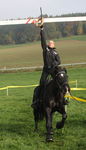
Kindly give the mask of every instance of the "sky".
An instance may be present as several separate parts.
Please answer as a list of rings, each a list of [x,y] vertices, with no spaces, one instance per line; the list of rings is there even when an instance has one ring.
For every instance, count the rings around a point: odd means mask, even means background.
[[[71,13],[83,13],[85,12],[86,14],[86,0],[0,0],[0,20],[11,19],[25,18],[30,17],[38,17],[40,14],[40,7],[42,7],[43,13],[44,14],[46,14],[50,16],[51,15],[56,16],[54,15],[59,15]]]

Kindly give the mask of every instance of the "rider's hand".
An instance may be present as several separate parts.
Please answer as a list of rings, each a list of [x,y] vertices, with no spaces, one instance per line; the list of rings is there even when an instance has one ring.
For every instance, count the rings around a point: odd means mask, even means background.
[[[45,18],[39,18],[37,24],[36,22],[36,26],[40,27],[41,29],[43,27],[44,19]]]

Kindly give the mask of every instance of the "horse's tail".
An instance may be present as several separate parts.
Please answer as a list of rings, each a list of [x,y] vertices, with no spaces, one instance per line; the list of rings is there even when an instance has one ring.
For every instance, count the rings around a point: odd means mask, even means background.
[[[35,88],[33,96],[33,101],[32,105],[31,105],[33,109],[34,117],[37,121],[40,121],[44,119],[44,112],[43,114],[44,110],[43,112],[43,106],[42,102],[39,97],[40,87],[39,86]]]
[[[44,118],[44,113],[42,112],[44,112],[42,107],[41,104],[37,104],[37,106],[36,104],[34,108],[33,106],[33,110],[34,116],[35,121],[42,121]]]

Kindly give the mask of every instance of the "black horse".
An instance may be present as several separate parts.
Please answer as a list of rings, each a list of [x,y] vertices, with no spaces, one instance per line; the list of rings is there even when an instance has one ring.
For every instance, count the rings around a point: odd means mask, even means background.
[[[44,116],[46,119],[46,126],[47,132],[46,137],[46,141],[53,141],[52,134],[53,134],[52,127],[52,117],[53,113],[57,111],[58,112],[62,114],[62,120],[56,124],[56,128],[61,129],[59,128],[63,128],[65,121],[67,117],[66,110],[65,112],[65,107],[64,103],[65,99],[64,97],[67,92],[70,92],[70,88],[68,83],[68,79],[67,72],[65,68],[59,67],[57,73],[55,75],[54,79],[50,80],[46,85],[45,89],[41,91],[39,98],[38,97],[39,92],[40,90],[40,86],[36,87],[34,91],[33,100],[33,104],[32,104],[34,116],[35,126],[35,130],[39,129],[38,128],[38,121],[43,120]],[[33,105],[34,103],[34,107]]]

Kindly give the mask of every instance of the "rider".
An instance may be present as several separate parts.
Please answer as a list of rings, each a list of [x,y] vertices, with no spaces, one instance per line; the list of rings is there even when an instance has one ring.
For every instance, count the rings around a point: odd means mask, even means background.
[[[54,73],[58,66],[58,65],[62,64],[61,63],[60,57],[57,51],[56,50],[54,41],[49,41],[48,45],[46,42],[46,41],[44,29],[43,23],[43,19],[41,19],[41,24],[39,24],[40,28],[41,43],[41,44],[43,51],[43,56],[44,64],[42,74],[40,80],[40,86],[42,86],[43,87],[46,83],[47,78],[50,74],[53,78],[54,77]]]

